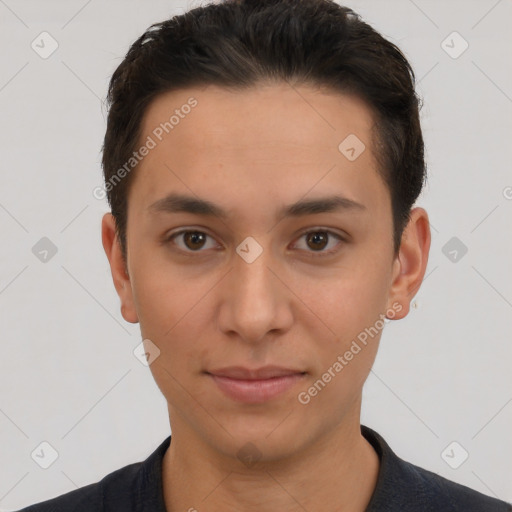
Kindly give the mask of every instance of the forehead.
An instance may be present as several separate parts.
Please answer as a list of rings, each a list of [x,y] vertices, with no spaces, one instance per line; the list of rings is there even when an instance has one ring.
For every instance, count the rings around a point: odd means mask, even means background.
[[[142,124],[142,134],[152,134],[159,140],[159,131],[164,139],[170,139],[167,135],[172,135],[172,139],[181,145],[212,148],[217,146],[228,147],[230,142],[239,145],[253,145],[255,141],[264,142],[269,146],[294,143],[302,147],[310,146],[337,149],[340,138],[351,133],[365,138],[374,122],[369,106],[359,98],[309,86],[292,86],[286,83],[260,85],[242,90],[234,90],[211,85],[206,87],[166,92],[161,94],[147,107]],[[167,123],[167,130],[161,125]]]
[[[151,139],[154,146],[137,166],[130,193],[129,205],[133,201],[146,205],[176,188],[203,197],[214,195],[221,201],[231,193],[230,198],[241,205],[250,197],[263,201],[291,202],[313,190],[331,191],[335,186],[346,196],[362,202],[364,197],[375,202],[383,191],[383,183],[377,173],[371,138],[374,121],[370,108],[359,98],[316,88],[279,83],[259,86],[237,91],[215,86],[185,89],[161,94],[148,107],[143,118],[140,144]]]

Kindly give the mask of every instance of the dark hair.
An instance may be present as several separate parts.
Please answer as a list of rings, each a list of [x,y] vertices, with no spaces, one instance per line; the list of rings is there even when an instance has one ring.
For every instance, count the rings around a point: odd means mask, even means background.
[[[395,257],[398,253],[403,231],[410,218],[410,210],[421,192],[426,176],[423,139],[419,119],[420,100],[415,91],[415,77],[411,66],[398,48],[363,21],[357,13],[330,0],[226,0],[195,8],[183,14],[152,25],[132,45],[110,80],[107,98],[109,109],[102,159],[107,194],[124,257],[126,262],[126,236],[127,200],[132,174],[115,175],[132,156],[141,135],[142,119],[149,104],[158,95],[168,91],[196,86],[216,85],[239,90],[267,81],[287,81],[291,83],[327,87],[341,93],[354,94],[364,100],[373,113],[374,121],[371,144],[379,173],[390,191],[393,216],[393,237]]]

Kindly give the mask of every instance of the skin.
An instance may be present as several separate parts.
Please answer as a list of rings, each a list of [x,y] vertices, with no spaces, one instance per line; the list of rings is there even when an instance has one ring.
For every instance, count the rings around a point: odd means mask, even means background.
[[[140,323],[142,338],[151,340],[161,352],[149,367],[168,404],[172,441],[163,462],[164,494],[167,510],[250,511],[364,511],[374,490],[379,470],[378,455],[360,433],[361,390],[375,359],[382,330],[306,404],[299,403],[298,394],[313,385],[347,351],[356,336],[391,311],[395,320],[405,317],[425,275],[430,245],[429,217],[423,208],[414,208],[403,236],[398,258],[393,255],[390,193],[378,174],[369,139],[374,118],[365,103],[355,97],[304,86],[274,83],[236,92],[213,86],[164,93],[150,104],[144,118],[141,142],[192,95],[199,104],[145,157],[136,169],[128,200],[127,262],[123,261],[112,215],[107,212],[102,221],[102,238],[125,321]],[[272,364],[308,372],[293,388],[261,404],[239,403],[223,394],[205,371],[233,365],[256,368]],[[328,196],[337,193],[365,205],[366,210],[345,210],[285,218],[276,216],[279,208],[299,200]],[[149,206],[173,191],[212,201],[227,211],[227,219],[187,213],[150,212]],[[337,148],[348,134],[355,134],[367,147],[355,161],[349,161]],[[250,264],[237,254],[236,247],[250,235],[264,251]],[[242,462],[236,453],[250,441],[261,458],[250,467]],[[330,236],[326,245],[310,240],[304,231],[322,232],[322,228],[345,237],[345,242]],[[196,242],[181,236],[163,241],[181,229],[201,231],[209,236]],[[321,252],[338,250],[327,257]]]

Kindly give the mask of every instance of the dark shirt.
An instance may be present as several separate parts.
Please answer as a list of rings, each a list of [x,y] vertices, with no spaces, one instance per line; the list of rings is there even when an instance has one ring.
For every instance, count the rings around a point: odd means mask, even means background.
[[[366,512],[412,512],[416,511],[429,512],[512,512],[512,505],[451,481],[434,473],[407,462],[398,457],[379,434],[366,426],[361,425],[361,432],[374,448],[380,458],[380,465],[377,483]],[[171,440],[170,435],[145,461],[126,466],[108,475],[99,482],[91,484],[55,498],[23,509],[19,512],[166,512],[163,495],[162,472],[162,460]]]

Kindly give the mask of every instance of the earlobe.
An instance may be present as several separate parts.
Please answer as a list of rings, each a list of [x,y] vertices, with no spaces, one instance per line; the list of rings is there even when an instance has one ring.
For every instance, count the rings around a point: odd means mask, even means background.
[[[102,243],[110,265],[113,282],[121,302],[121,313],[123,317],[127,322],[134,323],[138,323],[138,317],[136,312],[130,278],[127,269],[127,264],[123,257],[119,240],[115,230],[115,219],[110,212],[104,215],[102,219]]]
[[[410,312],[410,302],[416,294],[421,286],[427,266],[431,240],[430,226],[427,212],[422,208],[416,206],[411,212],[409,221],[403,233],[399,254],[393,263],[393,279],[390,291],[388,307],[392,307],[393,304],[400,303],[402,307],[400,311],[395,314],[394,319],[404,318]]]

